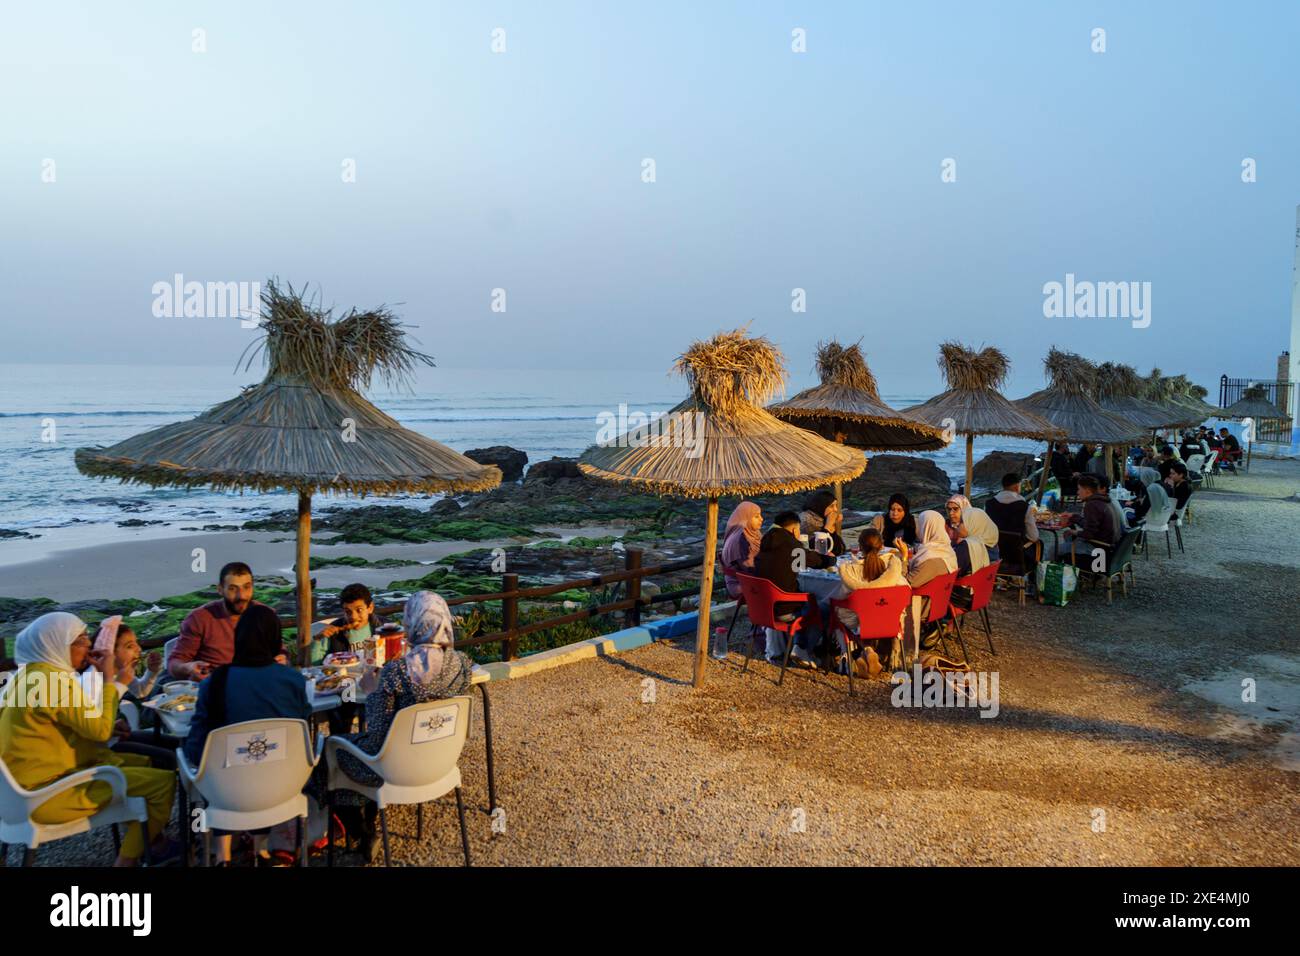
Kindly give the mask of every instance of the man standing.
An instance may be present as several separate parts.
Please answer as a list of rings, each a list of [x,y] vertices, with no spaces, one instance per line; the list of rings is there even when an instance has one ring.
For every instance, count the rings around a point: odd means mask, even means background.
[[[232,562],[223,566],[220,572],[218,586],[219,598],[192,611],[182,622],[179,639],[169,658],[169,671],[175,679],[204,680],[215,667],[231,663],[234,656],[234,632],[240,617],[253,603],[253,575],[248,565],[241,562]]]

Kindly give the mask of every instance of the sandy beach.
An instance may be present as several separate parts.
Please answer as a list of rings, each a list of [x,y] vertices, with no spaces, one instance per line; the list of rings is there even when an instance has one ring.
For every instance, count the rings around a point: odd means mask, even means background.
[[[35,550],[39,542],[8,541],[0,552],[0,597],[46,597],[58,602],[110,597],[132,597],[149,600],[213,585],[219,568],[228,561],[240,560],[252,566],[256,575],[292,578],[295,546],[291,537],[279,532],[241,531],[178,534],[166,537],[119,531],[126,540],[51,551],[41,546],[42,556],[34,560],[20,561],[23,549]],[[409,560],[411,567],[433,564],[446,556],[474,549],[518,545],[518,540],[496,539],[483,541],[447,541],[420,543],[312,545],[312,557],[353,556],[375,561],[386,558]],[[382,586],[397,578],[419,576],[400,567],[370,568],[323,567],[313,572],[320,588],[338,588],[356,580],[369,586]],[[622,535],[623,528],[593,526],[582,528],[540,528],[561,537]],[[193,569],[196,547],[205,551],[206,570]]]

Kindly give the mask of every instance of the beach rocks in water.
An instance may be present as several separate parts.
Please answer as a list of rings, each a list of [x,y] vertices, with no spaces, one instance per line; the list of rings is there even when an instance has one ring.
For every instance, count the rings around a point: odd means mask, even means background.
[[[1026,453],[994,450],[976,462],[973,468],[973,480],[976,487],[993,489],[1000,488],[1000,482],[1003,475],[1009,472],[1014,472],[1023,475],[1027,466],[1032,467],[1035,455]]]
[[[150,520],[135,518],[117,521],[116,525],[121,528],[133,528],[165,524],[160,520]]]
[[[0,540],[17,538],[22,539],[34,539],[39,537],[39,535],[17,530],[0,528]]]
[[[492,446],[487,448],[475,449],[464,452],[465,456],[481,464],[495,465],[500,468],[504,481],[514,481],[523,477],[524,469],[528,462],[527,453],[508,446]]]
[[[461,510],[461,504],[453,498],[444,498],[436,503],[429,509],[430,514],[444,516],[458,514]]]
[[[580,479],[584,477],[577,465],[576,459],[554,457],[549,460],[535,463],[529,469],[525,478],[525,482],[542,481],[552,481],[558,479]]]
[[[939,506],[950,496],[951,487],[948,475],[930,459],[912,456],[892,455],[875,455],[870,457],[866,472],[844,487],[845,504],[856,508],[877,511],[884,510],[891,494],[900,493],[908,498],[913,511]]]

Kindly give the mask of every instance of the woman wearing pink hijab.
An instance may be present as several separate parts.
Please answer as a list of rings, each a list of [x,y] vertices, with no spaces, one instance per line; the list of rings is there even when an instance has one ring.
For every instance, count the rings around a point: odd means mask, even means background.
[[[724,533],[721,560],[727,591],[732,598],[739,598],[742,592],[737,574],[754,574],[754,563],[762,538],[762,513],[758,505],[752,502],[744,501],[737,506],[728,520]]]

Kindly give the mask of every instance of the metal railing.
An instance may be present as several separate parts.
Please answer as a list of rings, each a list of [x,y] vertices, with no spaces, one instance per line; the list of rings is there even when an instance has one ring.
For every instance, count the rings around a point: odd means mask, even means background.
[[[1289,412],[1294,393],[1295,383],[1262,380],[1251,378],[1232,378],[1222,374],[1220,381],[1219,406],[1225,409],[1243,397],[1245,390],[1251,387],[1263,389],[1265,399],[1283,412]],[[1291,443],[1292,419],[1288,414],[1285,418],[1262,419],[1254,421],[1254,441],[1265,442]]]

